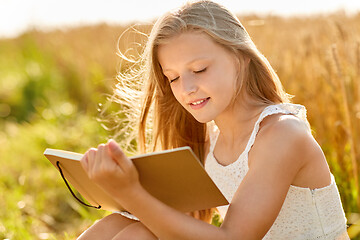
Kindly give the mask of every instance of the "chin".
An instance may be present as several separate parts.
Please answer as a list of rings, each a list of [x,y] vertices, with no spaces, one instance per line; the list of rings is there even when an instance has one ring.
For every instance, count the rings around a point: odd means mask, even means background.
[[[195,119],[196,120],[200,123],[207,123],[213,120],[212,118],[201,116],[194,116],[193,114],[193,116]]]

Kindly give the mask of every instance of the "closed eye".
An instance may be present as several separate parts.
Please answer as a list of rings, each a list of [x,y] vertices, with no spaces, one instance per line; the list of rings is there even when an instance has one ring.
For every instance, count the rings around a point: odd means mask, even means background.
[[[195,73],[201,73],[206,71],[208,69],[206,67],[198,71],[192,71]],[[179,77],[177,77],[169,80],[170,84],[179,79]]]
[[[178,77],[175,78],[170,80],[170,84],[177,80],[178,79],[180,78]]]
[[[194,73],[201,73],[206,71],[207,69],[208,68],[203,68],[203,69],[198,71],[194,71]]]

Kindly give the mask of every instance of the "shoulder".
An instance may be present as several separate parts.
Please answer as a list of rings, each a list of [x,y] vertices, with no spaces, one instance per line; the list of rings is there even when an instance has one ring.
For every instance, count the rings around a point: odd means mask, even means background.
[[[313,138],[310,130],[308,126],[304,121],[293,115],[285,114],[275,114],[265,118],[260,125],[260,128],[258,133],[258,137],[259,141],[276,142],[277,144],[281,144],[288,147],[292,146],[292,143],[296,142],[301,143],[308,141]]]
[[[305,165],[307,160],[317,144],[312,135],[310,130],[305,122],[297,117],[292,115],[279,114],[275,114],[265,118],[262,122],[252,150],[252,159],[249,153],[249,165],[258,161],[262,164],[276,164],[276,163],[285,168],[291,166],[295,172]]]
[[[228,211],[247,213],[246,218],[247,223],[251,221],[262,224],[264,230],[270,228],[278,215],[290,187],[293,184],[302,168],[306,165],[304,159],[308,159],[311,157],[306,153],[311,147],[312,138],[311,133],[303,121],[292,115],[274,114],[265,118],[262,122],[254,143],[248,155],[248,171],[241,183],[232,201],[233,208]],[[256,213],[261,212],[261,216]],[[246,208],[242,208],[245,204]]]

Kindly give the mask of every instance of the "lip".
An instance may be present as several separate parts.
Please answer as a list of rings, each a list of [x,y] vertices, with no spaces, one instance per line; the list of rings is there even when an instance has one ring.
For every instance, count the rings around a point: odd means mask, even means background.
[[[188,103],[191,108],[195,110],[200,109],[205,106],[208,102],[210,98],[210,97],[206,98],[198,99],[192,101]],[[199,104],[194,105],[193,103],[200,102],[198,101],[203,101]]]

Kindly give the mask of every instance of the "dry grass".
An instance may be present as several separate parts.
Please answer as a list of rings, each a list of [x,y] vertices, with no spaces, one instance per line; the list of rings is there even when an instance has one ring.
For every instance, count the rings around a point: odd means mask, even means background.
[[[346,213],[358,213],[360,209],[359,187],[360,131],[360,15],[348,16],[340,12],[331,15],[302,18],[290,18],[246,16],[240,18],[256,44],[276,70],[288,93],[295,95],[294,102],[305,105],[308,111],[308,117],[315,137],[324,151],[331,169],[336,179]],[[3,146],[12,146],[12,150],[3,149],[1,163],[6,172],[13,171],[27,179],[43,181],[58,177],[55,172],[45,178],[26,175],[31,166],[23,165],[24,170],[19,172],[19,164],[23,159],[23,154],[14,154],[21,149],[14,142],[18,139],[3,129],[7,126],[17,126],[24,136],[36,133],[35,126],[43,126],[43,131],[47,132],[42,121],[49,123],[49,112],[54,111],[49,107],[65,101],[69,101],[77,112],[89,116],[96,116],[96,103],[104,102],[104,98],[101,94],[110,92],[117,72],[125,69],[119,69],[119,58],[116,54],[117,39],[126,28],[119,26],[100,25],[50,33],[31,32],[16,39],[0,41],[0,67],[0,117],[0,140]],[[62,207],[67,215],[72,211],[79,211],[66,221],[60,212],[54,213],[38,203],[36,208],[27,205],[26,209],[33,209],[30,214],[15,204],[2,206],[8,210],[0,216],[9,219],[11,212],[19,222],[0,221],[0,238],[23,239],[31,239],[34,233],[45,232],[52,233],[55,239],[66,238],[62,232],[67,232],[69,236],[77,235],[80,231],[78,223],[89,217],[87,210],[74,208],[74,204],[65,199],[70,196],[64,188],[60,194],[52,192],[53,198],[58,197],[58,203],[63,199]],[[26,202],[25,198],[37,191],[33,184],[30,191],[17,181],[10,181],[10,176],[0,172],[0,178],[4,180],[0,187],[5,197],[0,197],[1,202]],[[143,43],[145,38],[130,32],[122,36],[118,43],[119,49],[136,58],[141,47],[133,41]],[[19,108],[31,100],[21,98],[22,87],[33,84],[37,90],[31,97],[32,107]],[[359,232],[354,224],[348,231],[354,239]],[[136,27],[143,32],[149,32],[149,26]],[[357,215],[352,215],[351,222],[359,222]],[[65,140],[56,147],[68,147]],[[75,145],[70,145],[76,150],[83,150]],[[42,197],[44,204],[48,202],[45,195]],[[12,84],[16,79],[16,88],[11,88]],[[61,218],[61,230],[57,230]],[[18,192],[14,201],[10,196],[15,198],[14,192]],[[84,148],[85,141],[79,140]],[[53,125],[58,124],[52,117]],[[32,141],[33,149],[37,141]],[[34,156],[42,154],[33,152]],[[37,224],[28,225],[31,221]],[[67,118],[78,116],[73,114]],[[41,218],[46,214],[49,218]]]

